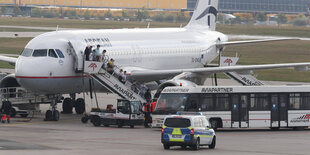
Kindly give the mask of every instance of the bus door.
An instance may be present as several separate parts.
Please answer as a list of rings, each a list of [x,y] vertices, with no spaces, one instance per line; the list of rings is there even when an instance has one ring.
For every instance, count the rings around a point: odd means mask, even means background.
[[[280,94],[278,95],[272,95],[271,97],[271,101],[272,105],[271,106],[271,127],[287,127],[288,113],[288,95],[286,94]]]
[[[249,99],[248,95],[239,95],[233,94],[231,100],[232,98],[232,112],[231,110],[232,116],[231,115],[232,120],[231,123],[232,123],[231,127],[237,127],[241,128],[244,127],[248,127],[248,105]]]

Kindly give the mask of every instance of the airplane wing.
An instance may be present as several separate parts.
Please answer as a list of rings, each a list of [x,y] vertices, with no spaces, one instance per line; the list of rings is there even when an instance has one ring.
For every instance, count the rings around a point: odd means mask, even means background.
[[[220,42],[215,45],[219,48],[226,46],[238,45],[247,44],[261,43],[266,42],[284,41],[287,40],[299,40],[301,39],[293,38],[274,38],[272,39],[253,40],[249,40],[241,41],[236,41]]]
[[[0,61],[5,62],[7,62],[13,65],[15,65],[15,64],[17,60],[17,58],[5,56],[4,55],[0,55]]]
[[[130,76],[135,79],[147,79],[150,81],[161,79],[171,78],[184,72],[188,72],[193,73],[204,75],[210,75],[214,73],[225,72],[248,72],[252,70],[272,69],[279,68],[294,68],[299,71],[307,71],[309,66],[310,66],[310,62],[306,62],[308,63],[294,63],[274,64],[254,65],[231,66],[221,67],[198,68],[188,69],[183,69],[163,70],[133,70],[130,72]]]

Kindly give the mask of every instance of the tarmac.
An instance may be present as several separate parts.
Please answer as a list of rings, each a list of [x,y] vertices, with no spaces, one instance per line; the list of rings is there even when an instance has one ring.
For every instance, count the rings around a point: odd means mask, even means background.
[[[95,127],[90,123],[84,124],[80,122],[81,115],[71,114],[62,114],[59,122],[43,122],[44,114],[34,116],[30,122],[25,122],[31,118],[14,118],[10,124],[0,124],[0,154],[5,154],[16,155],[20,154],[27,155],[56,155],[99,154],[111,155],[119,154],[134,155],[157,154],[181,154],[209,154],[213,155],[230,154],[240,155],[245,154],[261,155],[259,154],[278,155],[278,154],[289,155],[293,154],[300,155],[309,155],[309,145],[310,129],[299,131],[288,129],[282,129],[278,131],[272,131],[269,129],[223,129],[216,132],[217,140],[216,148],[212,150],[205,146],[200,150],[196,151],[190,150],[190,148],[184,149],[180,147],[173,147],[169,150],[164,150],[160,141],[161,135],[161,130],[156,128],[145,128],[141,126],[137,126],[133,129],[128,127],[118,128],[116,126],[104,127]]]
[[[44,121],[44,114],[50,105],[41,105],[41,114],[31,115],[27,118],[13,118],[10,124],[0,124],[0,155],[4,154],[17,155],[21,154],[26,155],[54,155],[101,154],[110,155],[120,154],[133,155],[158,154],[162,155],[177,154],[205,154],[218,155],[227,154],[240,155],[247,154],[259,155],[263,154],[274,155],[289,155],[293,154],[300,155],[309,155],[310,129],[298,131],[290,129],[282,129],[278,131],[272,131],[268,128],[262,129],[221,129],[216,132],[217,138],[217,144],[214,150],[209,149],[206,145],[200,150],[194,151],[189,148],[185,149],[181,149],[181,147],[173,147],[169,150],[164,150],[160,140],[161,136],[161,130],[157,128],[145,128],[142,126],[136,126],[133,129],[128,127],[118,128],[116,126],[104,127],[95,127],[90,123],[83,124],[80,120],[83,115],[71,114],[61,114],[59,122],[48,122]],[[117,95],[102,93],[97,93],[99,107],[104,108],[108,104],[116,104]],[[95,99],[91,100],[88,94],[81,93],[77,97],[83,97],[85,94],[86,105],[86,111],[89,112],[91,108],[97,106]],[[226,85],[236,85],[233,81],[226,79],[219,79],[219,84]],[[57,107],[61,112],[61,103]]]

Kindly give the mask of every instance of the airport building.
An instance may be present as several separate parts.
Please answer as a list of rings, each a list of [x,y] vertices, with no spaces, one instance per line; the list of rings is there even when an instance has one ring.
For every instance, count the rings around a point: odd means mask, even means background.
[[[81,7],[86,8],[90,7],[95,8],[125,8],[127,9],[134,8],[132,9],[144,7],[150,9],[177,10],[190,10],[194,9],[196,4],[197,0],[0,0],[0,5],[6,5],[33,6],[47,6],[70,7]],[[293,14],[300,13],[307,13],[307,10],[310,6],[310,0],[219,0],[219,11],[227,13],[244,12],[251,12],[280,13],[280,12]]]

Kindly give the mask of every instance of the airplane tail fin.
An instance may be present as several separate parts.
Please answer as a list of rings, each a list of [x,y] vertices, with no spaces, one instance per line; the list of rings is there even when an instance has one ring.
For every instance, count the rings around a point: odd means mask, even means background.
[[[190,21],[186,27],[187,28],[191,29],[192,28],[201,28],[205,29],[207,28],[210,30],[214,31],[216,27],[216,21],[218,10],[218,0],[198,0],[196,4],[196,7],[193,13],[192,17]]]

